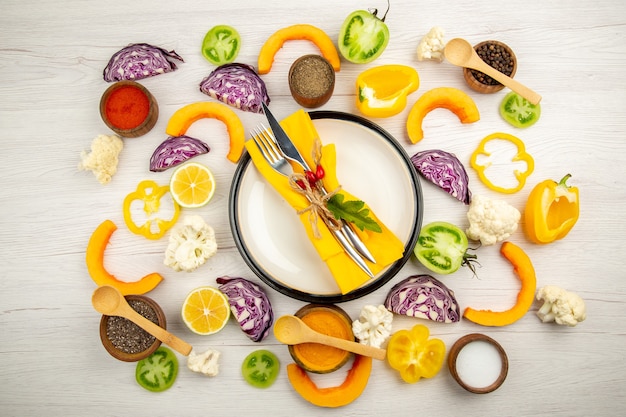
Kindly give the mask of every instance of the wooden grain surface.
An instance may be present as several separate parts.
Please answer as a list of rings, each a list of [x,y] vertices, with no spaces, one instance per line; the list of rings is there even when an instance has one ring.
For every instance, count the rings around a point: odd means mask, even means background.
[[[200,285],[214,285],[216,276],[242,276],[259,283],[235,248],[228,221],[227,199],[235,165],[226,160],[227,138],[223,124],[209,119],[193,125],[192,135],[205,139],[213,150],[199,159],[214,171],[219,186],[211,204],[196,211],[216,229],[219,253],[195,273],[175,273],[162,264],[165,240],[149,242],[124,229],[120,202],[144,178],[166,183],[169,173],[149,173],[148,158],[163,138],[167,118],[183,105],[208,98],[198,91],[197,83],[213,69],[199,53],[204,32],[216,24],[229,24],[239,29],[243,44],[237,61],[255,64],[261,45],[276,29],[296,23],[315,24],[336,40],[342,21],[352,10],[387,6],[383,1],[190,1],[66,1],[3,0],[0,15],[0,124],[3,158],[0,179],[1,258],[0,281],[0,414],[8,416],[46,416],[317,415],[570,416],[623,414],[625,401],[626,276],[624,272],[626,175],[626,3],[615,0],[584,2],[530,0],[523,3],[393,1],[387,20],[392,37],[387,50],[375,63],[363,66],[343,62],[333,97],[322,109],[355,112],[354,78],[372,65],[396,63],[414,66],[420,74],[421,88],[409,98],[409,107],[423,92],[438,86],[454,86],[470,93],[481,110],[481,122],[464,126],[447,110],[434,111],[425,119],[425,140],[415,145],[409,143],[404,129],[408,109],[393,118],[374,120],[399,140],[409,154],[434,147],[449,150],[466,162],[482,137],[499,130],[519,135],[537,165],[524,190],[512,195],[493,195],[469,168],[472,192],[502,199],[522,210],[530,189],[541,180],[572,174],[571,184],[581,189],[581,218],[567,239],[543,247],[528,243],[520,229],[510,238],[532,258],[540,285],[555,284],[579,293],[586,301],[589,318],[575,329],[541,323],[535,315],[538,303],[518,323],[502,328],[485,328],[466,321],[452,325],[428,324],[432,334],[451,346],[460,336],[477,331],[495,338],[507,351],[510,367],[506,383],[491,395],[473,395],[459,388],[445,367],[435,378],[408,385],[383,362],[375,363],[367,389],[357,401],[341,409],[320,409],[302,400],[290,386],[284,367],[291,361],[287,349],[271,335],[260,344],[250,343],[232,320],[221,333],[207,337],[194,336],[180,320],[180,306],[187,292]],[[121,277],[137,277],[156,270],[167,279],[149,295],[160,303],[168,318],[168,329],[191,343],[198,352],[212,346],[222,352],[220,375],[209,379],[188,371],[182,356],[179,376],[173,388],[159,395],[145,391],[134,382],[134,365],[117,361],[107,354],[98,338],[99,317],[89,302],[95,287],[85,268],[85,247],[92,230],[106,218],[120,225],[107,252],[107,268]],[[186,59],[178,71],[142,81],[159,101],[160,117],[154,130],[144,137],[125,141],[118,172],[111,183],[102,187],[90,173],[77,171],[80,154],[97,134],[109,133],[99,116],[98,102],[107,85],[100,75],[112,53],[133,42],[144,42],[175,50]],[[489,96],[471,93],[464,83],[460,69],[446,63],[417,62],[415,51],[420,38],[435,24],[446,29],[446,38],[463,37],[474,43],[488,39],[502,40],[514,49],[520,64],[515,78],[543,95],[541,121],[528,130],[515,130],[502,121],[496,110],[505,91]],[[479,280],[466,269],[441,279],[453,289],[462,305],[504,310],[514,302],[519,283],[495,246],[480,248]],[[317,49],[305,41],[293,41],[279,51],[271,73],[265,76],[275,114],[283,117],[298,109],[288,90],[286,74],[293,59]],[[265,391],[247,386],[239,372],[244,356],[263,346],[278,354],[283,367],[276,383]],[[466,208],[424,181],[425,221],[446,220],[467,227]],[[341,305],[354,319],[365,304],[380,304],[393,284],[404,277],[427,271],[412,258],[395,279],[371,295]],[[270,290],[276,315],[293,314],[303,303]],[[238,112],[247,130],[263,119],[260,115]],[[316,379],[321,387],[340,383],[345,373]],[[420,321],[397,317],[393,329],[409,328]]]

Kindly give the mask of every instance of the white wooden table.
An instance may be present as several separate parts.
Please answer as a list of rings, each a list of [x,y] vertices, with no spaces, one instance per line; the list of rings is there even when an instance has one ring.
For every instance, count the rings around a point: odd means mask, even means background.
[[[170,173],[150,174],[147,158],[165,137],[164,128],[171,113],[187,103],[211,99],[199,92],[197,85],[213,68],[199,53],[204,33],[215,24],[229,24],[239,29],[243,44],[237,61],[255,65],[261,45],[274,30],[297,23],[315,24],[336,40],[342,21],[352,10],[386,6],[385,1],[355,2],[227,1],[67,1],[3,0],[0,16],[0,129],[3,146],[0,207],[1,216],[0,329],[0,414],[8,416],[52,415],[56,416],[287,415],[529,415],[622,415],[625,404],[626,275],[624,271],[626,176],[626,3],[614,0],[588,2],[536,1],[504,5],[494,1],[456,2],[420,2],[393,0],[387,21],[392,36],[388,48],[378,60],[362,67],[343,61],[334,96],[322,109],[356,113],[354,79],[361,71],[375,65],[396,63],[414,66],[420,74],[421,88],[409,98],[409,106],[426,90],[440,86],[454,86],[470,93],[481,110],[481,122],[464,126],[447,110],[433,111],[425,121],[426,139],[412,146],[405,135],[406,111],[391,118],[374,120],[401,142],[409,154],[433,147],[456,153],[465,163],[481,138],[496,131],[508,131],[522,137],[537,166],[522,192],[498,196],[486,188],[468,166],[472,192],[501,198],[522,210],[531,187],[547,178],[559,179],[568,171],[581,192],[581,220],[564,240],[543,247],[529,243],[520,229],[509,239],[526,250],[536,267],[538,285],[555,284],[579,293],[587,302],[588,318],[575,329],[541,323],[535,315],[538,303],[518,322],[503,328],[484,328],[466,320],[451,326],[397,318],[395,330],[423,322],[450,347],[461,335],[481,331],[502,343],[511,364],[505,385],[489,395],[473,395],[458,387],[445,367],[435,378],[406,385],[386,363],[376,362],[367,388],[358,400],[342,409],[320,409],[304,401],[290,386],[284,366],[291,361],[287,349],[271,335],[258,345],[248,341],[233,320],[218,334],[204,338],[190,333],[178,315],[184,295],[196,286],[213,284],[219,275],[242,276],[260,284],[237,252],[229,227],[227,205],[230,182],[236,166],[225,159],[228,141],[223,124],[214,120],[201,121],[194,132],[210,144],[212,151],[199,159],[215,172],[219,188],[210,205],[195,211],[215,227],[220,253],[193,274],[175,273],[161,263],[166,240],[151,242],[129,233],[124,226],[120,202],[143,178],[165,182]],[[210,379],[186,370],[184,357],[173,389],[156,395],[135,384],[133,364],[118,362],[105,352],[98,337],[99,316],[89,302],[95,286],[85,269],[85,248],[91,232],[106,218],[120,225],[107,252],[108,266],[115,275],[133,277],[157,270],[167,280],[149,294],[165,309],[169,329],[202,351],[210,346],[223,352],[219,376]],[[99,98],[108,85],[100,75],[110,56],[126,44],[144,42],[175,50],[186,59],[178,71],[142,81],[159,101],[160,117],[154,130],[140,139],[126,140],[116,175],[110,185],[100,185],[90,172],[78,172],[79,155],[97,134],[109,133],[98,112]],[[541,121],[526,131],[512,129],[496,112],[504,91],[495,95],[472,94],[463,81],[460,69],[446,63],[418,62],[415,51],[420,38],[435,24],[446,29],[446,38],[463,37],[474,43],[488,39],[502,40],[513,48],[520,62],[516,78],[543,94]],[[480,280],[467,269],[442,279],[454,290],[461,304],[504,310],[514,302],[519,284],[509,263],[500,256],[497,246],[480,248]],[[279,51],[272,72],[265,77],[275,113],[284,117],[299,108],[287,90],[286,75],[292,60],[315,49],[309,42],[293,41]],[[283,365],[277,382],[267,390],[253,389],[239,375],[244,356],[262,346],[278,354]],[[466,208],[424,181],[424,223],[441,219],[467,227]],[[340,305],[355,318],[364,304],[379,304],[394,283],[412,274],[428,272],[412,258],[394,280],[369,296]],[[277,316],[292,313],[305,304],[268,289]],[[237,111],[248,130],[263,116]],[[337,374],[319,382],[321,386],[340,383],[344,375]]]

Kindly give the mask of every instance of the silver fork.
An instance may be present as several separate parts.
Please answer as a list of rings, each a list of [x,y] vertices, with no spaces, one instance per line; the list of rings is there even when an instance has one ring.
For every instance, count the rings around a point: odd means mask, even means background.
[[[268,129],[262,125],[252,130],[252,138],[263,156],[270,166],[277,172],[288,178],[294,171],[278,147],[275,139]],[[365,272],[373,279],[374,275],[369,268],[359,253],[346,237],[343,228],[339,230],[331,229],[335,237],[352,260]]]

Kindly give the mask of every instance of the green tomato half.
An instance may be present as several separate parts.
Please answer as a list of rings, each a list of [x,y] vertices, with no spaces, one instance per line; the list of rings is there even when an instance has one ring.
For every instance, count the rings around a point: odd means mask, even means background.
[[[465,260],[468,247],[468,240],[466,234],[459,228],[451,223],[443,222],[433,222],[422,227],[414,252],[417,258],[425,267],[434,272],[440,274],[450,274],[458,270],[463,264]]]
[[[363,10],[359,10],[350,14],[343,23],[339,34],[338,41],[339,51],[344,58],[351,62],[361,64],[371,62],[380,56],[385,49],[389,41],[389,31],[387,26],[384,21],[367,11]]]
[[[205,36],[202,45],[202,55],[210,62],[216,65],[220,65],[233,62],[237,56],[240,49],[241,41],[239,33],[233,28],[227,25],[219,25],[210,29]]]
[[[499,111],[503,119],[513,126],[519,128],[526,128],[531,126],[538,121],[541,113],[541,108],[539,104],[535,105],[531,103],[516,93],[512,91],[505,96],[500,105]]]
[[[178,373],[178,360],[173,352],[168,348],[160,346],[153,354],[137,362],[135,375],[138,383],[144,388],[150,391],[157,392],[166,390],[174,384]]]
[[[279,372],[280,366],[280,362],[275,354],[267,350],[261,349],[251,353],[245,358],[241,368],[244,379],[251,385],[258,388],[267,388],[273,384]]]

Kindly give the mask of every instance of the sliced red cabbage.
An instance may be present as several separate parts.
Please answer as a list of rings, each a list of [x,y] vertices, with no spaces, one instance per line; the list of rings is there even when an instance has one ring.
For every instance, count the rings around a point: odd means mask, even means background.
[[[273,310],[270,301],[263,289],[257,285],[243,278],[220,277],[215,280],[221,286],[217,287],[227,296],[231,310],[242,330],[254,342],[259,342],[267,336],[273,323]]]
[[[454,154],[440,150],[425,150],[417,153],[410,158],[416,169],[423,177],[441,188],[460,201],[466,204],[470,204],[471,200],[471,192],[469,188],[469,177],[463,165]]]
[[[219,66],[204,79],[200,82],[200,91],[208,95],[229,105],[242,110],[257,113],[262,113],[262,103],[269,105],[270,99],[268,95],[266,85],[256,72],[252,66],[240,63],[230,63]]]
[[[387,309],[393,313],[412,317],[421,318],[444,323],[460,322],[460,310],[453,291],[451,290],[442,283],[430,275],[413,275],[393,286],[387,296],[384,304]]]
[[[197,139],[184,135],[174,137],[169,137],[158,146],[153,153],[150,159],[150,171],[155,172],[161,172],[173,167],[189,159],[202,154],[208,153],[211,150],[207,144]]]
[[[125,80],[137,80],[169,72],[175,71],[178,68],[172,59],[178,60],[184,62],[182,57],[178,55],[175,51],[167,51],[164,49],[144,43],[136,43],[127,46],[114,54],[103,71],[103,77],[105,81],[110,82]]]

